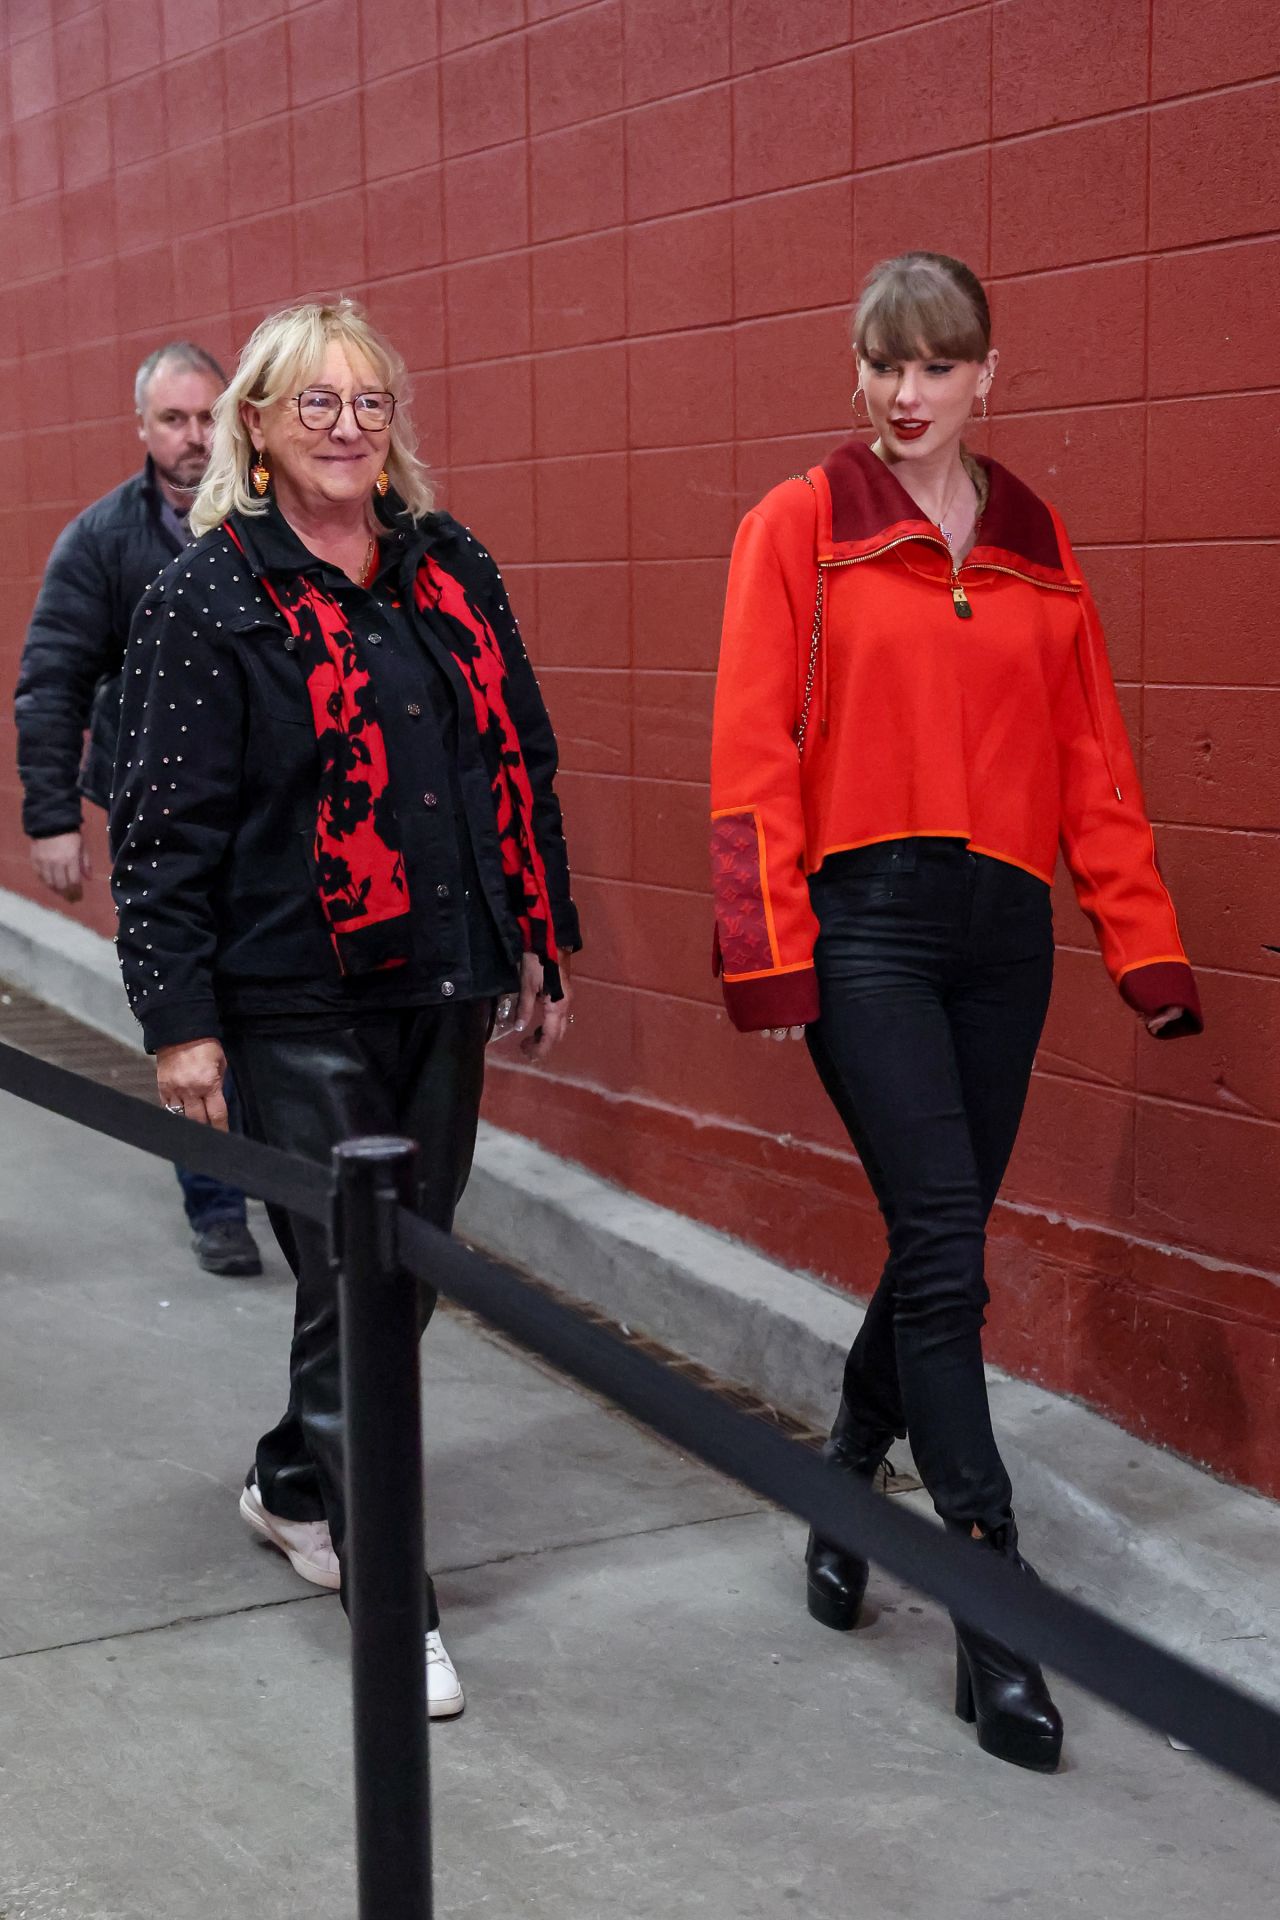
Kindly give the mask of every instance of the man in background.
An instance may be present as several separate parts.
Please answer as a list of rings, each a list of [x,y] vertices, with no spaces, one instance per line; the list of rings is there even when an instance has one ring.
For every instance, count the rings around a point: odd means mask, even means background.
[[[45,885],[68,901],[79,901],[90,866],[82,835],[81,796],[106,809],[110,801],[125,654],[132,614],[146,587],[188,542],[187,515],[206,468],[211,444],[213,406],[226,380],[214,356],[191,342],[172,342],[149,354],[137,371],[134,400],[146,458],[143,470],[81,512],[61,533],[51,553],[25,641],[15,700],[19,772],[24,792],[23,822],[36,872]],[[240,1276],[261,1272],[260,1254],[247,1225],[245,1197],[238,1189],[177,1169],[199,1262],[208,1272]]]

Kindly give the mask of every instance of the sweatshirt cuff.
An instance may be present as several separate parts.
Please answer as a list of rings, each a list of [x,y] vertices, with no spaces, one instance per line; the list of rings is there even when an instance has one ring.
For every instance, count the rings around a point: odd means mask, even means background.
[[[1194,976],[1188,963],[1173,961],[1160,961],[1133,968],[1124,974],[1118,985],[1125,1001],[1147,1019],[1174,1005],[1184,1009],[1181,1017],[1163,1028],[1156,1037],[1161,1040],[1199,1034],[1204,1028],[1202,1009]]]
[[[723,978],[722,987],[726,1008],[733,1024],[740,1032],[811,1024],[818,1019],[820,1010],[819,989],[815,970],[811,966],[786,973],[735,981]]]

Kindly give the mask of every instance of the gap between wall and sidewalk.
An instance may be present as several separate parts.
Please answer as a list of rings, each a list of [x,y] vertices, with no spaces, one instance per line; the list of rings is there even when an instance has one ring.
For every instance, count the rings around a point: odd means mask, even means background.
[[[638,1197],[522,1138],[482,1122],[473,1176],[457,1222],[461,1235],[633,1332],[643,1335],[807,1423],[826,1425],[838,1400],[843,1358],[863,1316],[858,1302],[813,1278],[794,1273],[720,1233]],[[1274,1590],[1280,1558],[1280,1506],[1259,1495],[1223,1484],[1187,1462],[1132,1436],[1069,1399],[989,1368],[993,1421],[1016,1488],[1022,1541],[1048,1579],[1265,1697],[1280,1703],[1280,1638],[1275,1625]],[[48,1004],[137,1050],[141,1037],[125,1003],[112,943],[64,916],[0,888],[0,975]],[[927,1496],[904,1496],[927,1509]]]

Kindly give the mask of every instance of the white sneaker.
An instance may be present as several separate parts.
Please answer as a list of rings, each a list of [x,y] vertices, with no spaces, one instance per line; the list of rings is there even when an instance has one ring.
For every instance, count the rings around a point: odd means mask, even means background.
[[[465,1695],[452,1661],[444,1647],[439,1630],[428,1632],[426,1636],[426,1669],[428,1713],[430,1719],[454,1717],[462,1713],[465,1705]]]
[[[240,1498],[239,1509],[241,1516],[255,1533],[286,1555],[294,1569],[302,1578],[320,1587],[336,1591],[340,1586],[339,1565],[326,1521],[309,1522],[293,1521],[270,1513],[263,1504],[257,1485],[253,1483],[245,1487]]]

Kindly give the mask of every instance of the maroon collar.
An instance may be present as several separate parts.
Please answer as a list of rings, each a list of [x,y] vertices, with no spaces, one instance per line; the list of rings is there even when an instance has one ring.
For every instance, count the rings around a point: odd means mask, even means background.
[[[931,533],[936,541],[938,532],[884,462],[860,439],[850,439],[837,448],[822,465],[831,496],[830,544],[836,549],[873,551],[884,539]],[[1008,469],[992,459],[978,456],[989,482],[989,495],[979,528],[979,538],[965,565],[997,564],[997,554],[1017,562],[1034,574],[1066,578],[1053,516],[1043,501]]]

